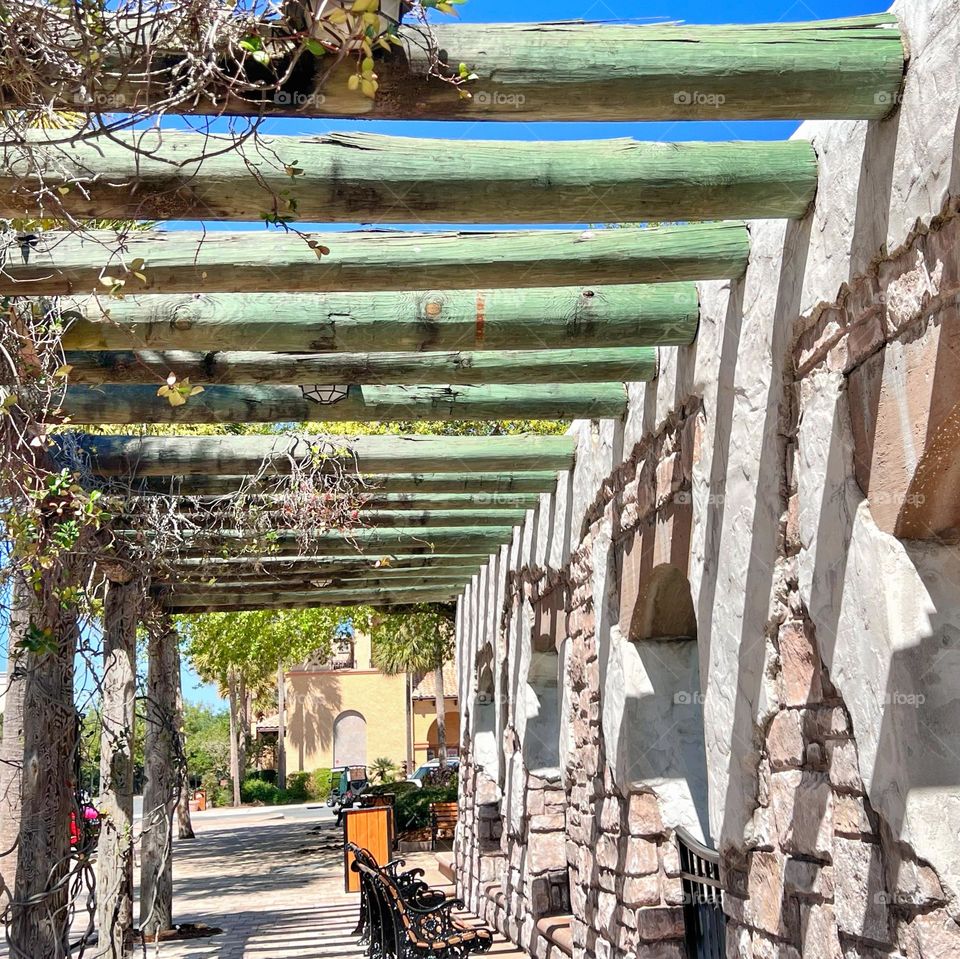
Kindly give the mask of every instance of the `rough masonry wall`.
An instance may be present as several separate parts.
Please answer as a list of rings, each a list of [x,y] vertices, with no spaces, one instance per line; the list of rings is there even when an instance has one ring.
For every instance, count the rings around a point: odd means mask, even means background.
[[[458,627],[464,758],[458,861],[465,892],[476,907],[538,955],[551,954],[538,914],[560,911],[554,890],[563,836],[575,955],[669,957],[684,955],[674,829],[711,841],[721,853],[730,958],[943,959],[960,955],[960,598],[958,445],[960,244],[959,1],[912,0],[895,6],[912,54],[900,108],[882,123],[806,123],[797,134],[814,142],[821,166],[816,205],[803,221],[751,223],[752,261],[741,281],[701,285],[702,317],[696,345],[663,352],[659,380],[633,386],[625,422],[578,423],[578,465],[463,594]],[[544,697],[528,679],[542,676],[548,642],[554,642],[561,700],[556,773],[542,778],[525,764]],[[476,763],[470,743],[480,714],[500,754]],[[493,709],[477,701],[479,665],[490,666]],[[683,659],[692,617],[698,663]],[[657,726],[651,704],[662,704],[670,719]],[[697,728],[702,730],[703,775],[697,769]],[[547,610],[559,594],[563,613]]]

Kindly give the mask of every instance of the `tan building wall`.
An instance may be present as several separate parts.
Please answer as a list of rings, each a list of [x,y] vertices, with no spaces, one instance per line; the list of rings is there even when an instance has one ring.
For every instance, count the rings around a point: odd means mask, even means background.
[[[370,667],[370,638],[358,632],[355,637],[353,669],[311,668],[311,663],[286,674],[286,733],[285,740],[288,772],[309,771],[319,768],[331,768],[334,764],[334,731],[337,718],[346,713],[358,713],[366,723],[365,763],[369,765],[377,758],[386,756],[398,765],[407,758],[409,730],[406,705],[407,679],[405,675],[386,676]],[[348,721],[355,739],[357,720]]]
[[[436,722],[437,715],[435,701],[431,699],[413,701],[413,728],[415,768],[421,765],[436,754],[437,739]],[[449,755],[455,755],[458,751],[460,735],[460,726],[457,698],[446,697],[445,702],[446,730],[446,739]]]

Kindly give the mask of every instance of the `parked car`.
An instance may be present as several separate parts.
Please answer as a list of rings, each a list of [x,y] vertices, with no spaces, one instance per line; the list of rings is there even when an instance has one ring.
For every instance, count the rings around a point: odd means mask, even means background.
[[[70,818],[70,845],[74,851],[85,853],[91,852],[96,845],[100,827],[100,818],[98,810],[89,803],[84,803],[81,809],[83,820],[82,825],[78,824],[76,812],[71,811]]]
[[[418,788],[422,788],[427,777],[431,772],[435,772],[439,767],[439,759],[432,759],[420,766],[407,780],[407,781],[415,784]],[[459,759],[455,757],[448,757],[447,761],[447,765],[455,774],[458,770],[459,764]]]

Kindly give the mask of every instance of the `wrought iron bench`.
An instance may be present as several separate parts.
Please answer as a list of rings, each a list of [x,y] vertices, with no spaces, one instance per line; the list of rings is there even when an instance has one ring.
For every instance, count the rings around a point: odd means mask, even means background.
[[[393,860],[381,867],[374,856],[368,850],[353,843],[347,842],[346,849],[353,854],[355,862],[351,867],[356,871],[356,862],[362,862],[370,869],[381,870],[389,875],[405,895],[422,898],[427,901],[434,897],[437,901],[444,901],[446,897],[438,890],[434,890],[421,878],[425,871],[421,868],[402,870],[406,860],[400,859]],[[369,910],[367,902],[368,892],[361,873],[360,893],[361,897],[359,921],[352,934],[359,936],[361,942],[368,942]]]
[[[431,836],[431,850],[436,849],[438,839],[444,834],[452,839],[455,834],[455,830],[458,820],[458,804],[454,802],[439,802],[430,804]]]
[[[488,951],[493,943],[493,934],[489,928],[468,926],[451,915],[453,910],[464,908],[461,900],[447,898],[439,890],[414,888],[405,891],[389,871],[370,864],[369,857],[356,856],[352,867],[360,874],[363,906],[366,912],[365,926],[367,930],[368,954],[373,959],[463,959],[473,953]],[[418,877],[416,882],[425,886]]]

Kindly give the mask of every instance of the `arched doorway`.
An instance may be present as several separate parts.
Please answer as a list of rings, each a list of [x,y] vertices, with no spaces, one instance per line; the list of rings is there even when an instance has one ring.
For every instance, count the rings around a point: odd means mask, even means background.
[[[362,714],[353,710],[348,710],[339,714],[334,722],[333,735],[333,766],[367,765],[367,737],[366,720]]]

